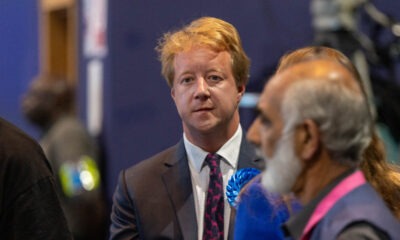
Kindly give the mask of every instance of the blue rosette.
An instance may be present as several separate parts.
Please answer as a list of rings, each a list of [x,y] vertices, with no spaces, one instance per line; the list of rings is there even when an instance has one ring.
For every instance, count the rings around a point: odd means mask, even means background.
[[[260,170],[253,168],[244,168],[239,170],[234,174],[232,176],[228,182],[226,189],[226,193],[227,199],[231,206],[235,208],[236,208],[237,204],[237,198],[243,186],[247,184],[250,180],[260,173]]]

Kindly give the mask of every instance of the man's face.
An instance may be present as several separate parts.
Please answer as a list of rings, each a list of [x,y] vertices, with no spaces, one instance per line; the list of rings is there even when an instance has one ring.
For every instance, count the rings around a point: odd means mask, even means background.
[[[259,147],[263,155],[266,162],[266,169],[263,175],[262,182],[266,189],[272,192],[282,193],[286,193],[290,192],[302,169],[300,161],[296,154],[294,143],[294,139],[295,133],[293,129],[284,133],[285,125],[280,111],[281,103],[281,96],[282,90],[274,85],[265,88],[258,104],[259,111],[259,115],[250,128],[247,136],[249,140]]]
[[[245,89],[244,86],[237,86],[233,76],[231,64],[232,59],[229,53],[225,51],[221,52],[216,52],[204,47],[193,47],[191,50],[179,53],[175,56],[174,65],[175,74],[171,94],[183,123],[184,132],[190,135],[208,133],[218,131],[222,129],[228,129],[228,131],[235,131],[239,123],[238,108],[238,104]]]

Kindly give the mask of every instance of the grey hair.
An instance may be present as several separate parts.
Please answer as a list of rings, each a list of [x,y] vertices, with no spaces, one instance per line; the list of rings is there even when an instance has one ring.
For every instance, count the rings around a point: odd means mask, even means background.
[[[299,123],[307,119],[313,120],[319,128],[322,141],[332,158],[339,161],[343,164],[352,166],[356,166],[361,159],[361,155],[370,142],[371,138],[371,120],[366,101],[363,95],[335,80],[305,80],[294,82],[286,91],[283,99],[281,111],[285,123],[285,127],[284,131],[288,131]]]

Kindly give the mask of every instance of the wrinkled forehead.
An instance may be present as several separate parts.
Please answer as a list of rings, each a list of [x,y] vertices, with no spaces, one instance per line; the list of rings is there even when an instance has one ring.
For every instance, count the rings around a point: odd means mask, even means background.
[[[358,83],[352,74],[344,67],[336,62],[328,60],[313,60],[297,63],[272,76],[266,84],[260,97],[258,108],[261,110],[267,108],[273,108],[280,109],[283,100],[286,93],[291,86],[307,81],[315,82],[321,84],[338,84],[350,89],[356,93],[362,93],[361,89]]]
[[[275,104],[278,104],[280,101],[284,92],[285,92],[285,88],[288,82],[284,79],[286,75],[278,74],[274,74],[268,81],[265,85],[262,93],[260,97],[260,102],[267,102]]]
[[[279,114],[279,110],[281,106],[282,98],[284,91],[285,91],[284,86],[281,81],[280,81],[276,79],[280,76],[274,76],[269,80],[265,86],[261,95],[257,106],[260,112],[271,112],[275,114]]]
[[[284,86],[284,89],[296,82],[305,81],[322,81],[322,82],[339,84],[345,87],[354,91],[361,92],[360,86],[355,76],[344,66],[335,61],[326,59],[313,59],[315,60],[306,61],[295,64],[291,66],[279,73],[274,76],[272,80],[279,85]]]

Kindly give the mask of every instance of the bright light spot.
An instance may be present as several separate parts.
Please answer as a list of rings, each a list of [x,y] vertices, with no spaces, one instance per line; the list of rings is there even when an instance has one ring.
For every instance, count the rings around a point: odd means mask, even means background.
[[[395,35],[398,37],[400,36],[400,24],[394,24],[392,27],[392,31],[394,34]]]
[[[85,170],[80,173],[80,178],[82,185],[85,190],[89,191],[93,190],[94,186],[95,186],[94,179],[92,175],[89,171]]]

